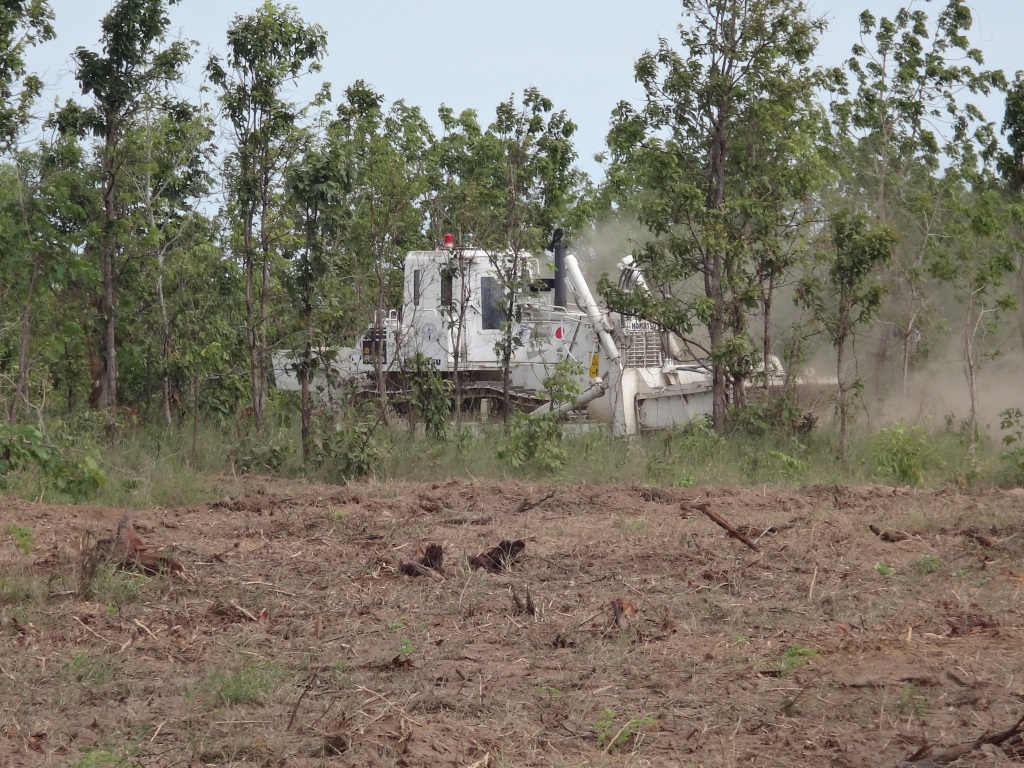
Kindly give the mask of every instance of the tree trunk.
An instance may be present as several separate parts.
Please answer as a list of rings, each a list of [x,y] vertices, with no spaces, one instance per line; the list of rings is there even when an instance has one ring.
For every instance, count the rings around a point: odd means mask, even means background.
[[[774,277],[769,277],[767,291],[763,303],[763,362],[764,376],[762,388],[768,391],[769,387],[769,381],[772,374],[771,357],[772,344],[771,319],[773,304],[774,282]]]
[[[252,218],[250,218],[243,234],[244,264],[246,279],[245,291],[247,344],[249,356],[251,397],[254,419],[257,419],[257,404],[262,402],[261,390],[259,386],[258,344],[257,339],[255,292],[255,253],[253,252],[251,230]],[[257,430],[262,426],[262,414],[258,417]]]
[[[170,385],[169,368],[170,346],[170,330],[169,317],[163,289],[163,265],[164,259],[161,251],[157,258],[158,270],[156,284],[157,295],[160,313],[160,325],[161,375],[162,411],[164,425],[169,428],[172,423],[170,404]]]
[[[22,310],[18,360],[18,373],[13,400],[10,406],[9,421],[15,424],[18,420],[18,414],[23,403],[26,414],[30,404],[27,391],[28,387],[29,352],[31,339],[32,323],[32,304],[40,270],[39,255],[33,257],[33,264],[26,299]]]
[[[1021,338],[1022,350],[1024,350],[1024,263],[1021,263],[1017,273],[1016,289],[1018,310],[1017,311],[1017,318],[1018,330]]]
[[[99,407],[108,410],[112,417],[117,401],[116,320],[116,282],[114,228],[118,219],[116,196],[118,183],[114,160],[114,153],[116,149],[118,125],[116,115],[108,115],[102,161],[104,229],[100,236],[99,251],[102,286],[102,294],[99,308],[103,331],[102,336],[102,364],[99,383]]]
[[[837,397],[837,408],[839,415],[839,428],[837,456],[840,464],[845,465],[847,454],[848,432],[848,388],[845,378],[845,345],[848,334],[848,302],[845,286],[840,293],[839,306],[837,314],[837,331],[835,341],[836,347]]]
[[[464,382],[460,372],[462,361],[461,353],[467,312],[470,299],[470,285],[467,279],[465,262],[460,256],[457,276],[460,282],[459,295],[459,306],[454,327],[454,334],[450,334],[453,341],[453,370],[454,394],[456,417],[456,429],[461,430],[463,422],[462,412],[464,395]]]
[[[968,334],[965,340],[965,363],[970,401],[969,423],[970,433],[970,444],[974,444],[977,431],[978,413],[978,400],[976,374],[976,367],[974,359],[973,344]]]
[[[387,349],[386,334],[388,330],[385,322],[386,302],[386,268],[383,262],[383,255],[378,248],[377,256],[374,260],[374,270],[376,275],[375,317],[374,328],[379,338],[377,349],[378,353],[374,355],[374,372],[376,383],[381,417],[385,426],[389,424],[388,413],[389,402],[388,398],[385,354]],[[394,354],[398,357],[397,343],[396,339]],[[371,228],[374,221],[371,216]]]
[[[300,404],[301,436],[303,463],[307,464],[312,458],[312,432],[311,419],[312,411],[310,391],[310,376],[312,365],[313,323],[313,307],[308,286],[304,292],[303,302],[304,324],[304,344],[302,365],[300,371],[301,406]]]
[[[103,323],[102,350],[103,354],[100,383],[100,407],[113,414],[117,401],[116,323],[115,308],[116,280],[113,247],[111,243],[104,243],[100,250],[103,294],[101,305],[101,315]]]
[[[714,244],[715,252],[704,254],[705,264],[704,272],[706,296],[713,301],[712,316],[708,326],[713,360],[713,425],[716,432],[724,433],[728,412],[727,369],[720,356],[721,346],[724,341],[727,313],[723,282],[725,269],[726,254],[719,252]],[[709,211],[718,213],[724,206],[728,141],[725,128],[730,105],[728,99],[724,98],[716,106],[716,118],[711,138],[710,163],[710,182],[706,198],[706,206]]]
[[[973,312],[974,296],[972,292],[965,308],[963,348],[964,352],[965,373],[968,385],[970,404],[969,420],[970,436],[970,445],[976,442],[978,415],[978,398],[976,372],[977,367],[976,363],[974,341],[975,328],[973,321]]]
[[[722,292],[719,257],[714,257],[712,261],[713,265],[710,275],[706,275],[707,294],[713,301],[713,313],[708,326],[711,350],[714,357],[712,364],[713,388],[713,426],[716,432],[721,433],[725,430],[728,404],[727,389],[727,371],[721,360],[717,356],[724,338],[724,301]]]
[[[903,335],[902,387],[902,403],[906,403],[909,378],[909,373],[910,361],[913,353],[911,340],[916,329],[916,312],[911,311],[906,329],[901,328],[900,330]]]

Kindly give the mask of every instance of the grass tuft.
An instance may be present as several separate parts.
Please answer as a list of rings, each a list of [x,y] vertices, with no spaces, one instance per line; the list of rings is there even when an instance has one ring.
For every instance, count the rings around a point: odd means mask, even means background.
[[[237,706],[245,704],[261,704],[268,700],[271,695],[288,677],[288,670],[278,663],[266,660],[256,662],[247,659],[234,668],[216,667],[198,689],[199,695],[208,706]]]

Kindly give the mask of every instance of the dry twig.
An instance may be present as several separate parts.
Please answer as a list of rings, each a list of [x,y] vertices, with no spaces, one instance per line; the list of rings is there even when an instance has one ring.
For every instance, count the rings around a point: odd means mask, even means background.
[[[699,503],[685,503],[680,507],[685,513],[690,508],[697,509],[715,523],[726,531],[730,536],[739,540],[754,552],[759,552],[757,545],[752,542],[749,538],[738,530],[721,516],[711,510],[708,502],[701,502]]]

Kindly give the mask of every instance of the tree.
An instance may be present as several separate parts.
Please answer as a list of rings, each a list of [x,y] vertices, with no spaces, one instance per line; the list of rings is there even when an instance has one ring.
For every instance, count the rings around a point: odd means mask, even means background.
[[[225,169],[233,249],[243,267],[245,278],[246,328],[250,367],[253,420],[258,431],[263,427],[270,367],[268,330],[269,304],[275,260],[280,258],[280,243],[276,241],[287,231],[278,226],[283,194],[283,173],[298,137],[295,130],[305,111],[286,97],[285,86],[319,70],[326,51],[326,34],[322,27],[304,22],[292,6],[280,6],[268,0],[248,16],[237,15],[227,33],[228,53],[224,61],[213,55],[205,68],[211,81],[220,91],[221,107],[232,129],[234,146]]]
[[[28,74],[25,63],[24,56],[29,47],[54,38],[53,13],[47,0],[7,0],[0,8],[0,146],[6,151],[10,150],[15,140],[23,131],[31,117],[31,106],[40,93],[43,83],[37,76]]]
[[[824,21],[810,16],[802,0],[682,0],[683,19],[679,27],[681,53],[663,38],[657,51],[645,53],[636,63],[636,77],[646,96],[639,111],[626,101],[616,106],[609,138],[611,183],[624,190],[646,189],[637,215],[651,236],[634,255],[656,295],[625,294],[604,282],[601,290],[612,309],[641,315],[684,337],[712,361],[713,419],[717,431],[726,425],[729,383],[741,398],[744,382],[756,369],[758,359],[747,326],[748,312],[758,304],[759,284],[772,294],[785,267],[786,244],[806,222],[801,208],[822,183],[822,166],[815,142],[824,132],[824,118],[814,96],[825,75],[810,65]],[[692,336],[697,323],[707,327],[707,343]],[[770,299],[764,306],[770,322]]]
[[[173,383],[171,374],[173,351],[176,341],[172,329],[172,318],[165,285],[169,260],[181,257],[183,251],[198,246],[208,235],[207,221],[197,207],[197,202],[208,194],[211,179],[208,170],[213,132],[208,114],[202,109],[186,104],[177,104],[172,114],[160,109],[151,101],[124,139],[124,186],[131,191],[128,226],[139,268],[131,273],[136,280],[131,292],[136,300],[135,316],[142,320],[146,342],[144,353],[146,360],[145,400],[148,408],[152,393],[152,352],[148,343],[154,336],[160,340],[156,366],[160,384],[162,420],[167,427],[172,424]]]
[[[124,137],[145,107],[153,103],[144,97],[148,95],[163,109],[173,113],[181,103],[169,92],[167,87],[181,78],[183,68],[191,58],[190,43],[177,41],[159,50],[169,24],[167,8],[179,0],[118,0],[102,21],[102,54],[82,48],[75,51],[76,75],[84,96],[91,97],[93,106],[84,109],[70,101],[55,119],[64,132],[90,133],[99,139],[98,154],[102,203],[102,229],[96,241],[89,244],[90,252],[94,251],[100,267],[102,290],[97,304],[101,334],[102,365],[95,387],[97,405],[112,412],[117,403],[118,370],[117,365],[117,298],[120,275],[119,261],[126,247],[124,236],[128,191],[125,187]]]
[[[559,223],[570,229],[582,219],[581,197],[586,178],[575,166],[576,154],[572,139],[577,126],[535,88],[527,88],[518,104],[514,96],[497,106],[495,120],[482,132],[475,112],[468,110],[457,117],[446,107],[439,112],[446,133],[439,142],[438,167],[442,182],[432,206],[432,226],[438,235],[446,228],[471,236],[472,244],[487,252],[497,275],[501,337],[495,349],[503,375],[503,415],[507,418],[510,410],[511,359],[521,340],[516,334],[522,311],[518,298],[525,289],[524,263],[530,253],[540,253]],[[457,401],[462,396],[457,382]]]
[[[322,284],[333,268],[333,247],[341,220],[347,213],[341,205],[349,183],[348,170],[340,153],[333,149],[312,147],[287,172],[288,194],[297,211],[298,221],[302,229],[302,242],[293,266],[292,278],[303,322],[302,356],[296,366],[301,390],[300,418],[303,461],[308,463],[312,458],[312,409],[310,384],[317,366],[314,360],[314,309],[322,297]]]
[[[866,214],[843,211],[832,218],[830,247],[819,254],[815,261],[816,267],[801,280],[796,300],[809,310],[814,320],[825,333],[836,349],[836,371],[838,383],[836,409],[839,417],[838,456],[843,463],[846,458],[849,418],[851,410],[851,394],[861,388],[859,381],[850,381],[847,359],[848,346],[857,330],[872,319],[878,311],[885,290],[878,271],[891,260],[895,239],[892,233],[884,228],[872,228]]]
[[[61,140],[52,146],[42,145],[35,149],[17,153],[10,165],[4,167],[3,193],[0,197],[0,226],[5,244],[0,292],[5,307],[18,307],[17,319],[11,317],[8,323],[18,330],[15,382],[7,413],[10,422],[18,422],[32,404],[29,382],[36,380],[38,394],[45,395],[46,370],[32,376],[40,360],[67,358],[65,344],[72,341],[68,336],[81,333],[75,322],[76,307],[55,300],[73,282],[92,282],[92,273],[79,257],[82,246],[95,231],[90,220],[99,203],[93,188],[95,179],[76,141]],[[71,363],[68,359],[64,366],[50,371],[54,378],[66,375]],[[8,324],[0,319],[0,328]]]
[[[947,0],[933,19],[925,8],[902,8],[892,17],[877,18],[867,10],[860,15],[861,41],[855,45],[846,66],[850,79],[836,79],[832,113],[838,140],[837,165],[842,166],[842,183],[835,189],[838,209],[855,201],[896,232],[898,240],[891,266],[892,287],[881,315],[898,342],[898,368],[905,398],[912,360],[928,348],[938,309],[928,263],[943,221],[958,215],[946,209],[956,203],[960,175],[939,173],[943,165],[956,167],[978,155],[991,155],[995,149],[995,131],[978,109],[964,99],[1005,87],[1003,72],[983,69],[983,55],[967,38],[973,22],[969,4],[961,0]],[[890,334],[886,334],[876,350],[876,386],[880,386],[883,365],[890,357]]]
[[[1016,220],[1012,230],[1018,242],[1024,242],[1023,212],[1019,209],[1024,191],[1024,72],[1018,71],[1012,84],[1008,87],[1005,99],[1003,130],[1009,148],[998,154],[998,169],[1008,197],[1013,204]],[[1019,250],[1016,258],[1015,283],[1017,302],[1016,320],[1022,346],[1024,349],[1024,251]]]
[[[434,140],[433,133],[419,109],[397,100],[388,110],[384,108],[385,98],[362,81],[357,81],[345,90],[344,97],[328,127],[328,144],[344,158],[351,183],[341,204],[349,213],[345,226],[339,233],[338,248],[347,253],[351,280],[359,286],[355,293],[356,306],[345,307],[347,316],[360,319],[363,328],[371,319],[375,325],[381,323],[389,308],[400,304],[404,253],[430,246],[426,230],[426,202],[430,188],[430,150]],[[379,355],[373,355],[373,361],[382,414],[387,414],[386,365]],[[365,311],[372,306],[372,315]]]
[[[975,176],[972,184],[962,183],[958,191],[951,195],[953,215],[943,222],[930,261],[930,272],[950,289],[962,312],[960,327],[962,358],[970,402],[968,421],[971,442],[978,437],[979,401],[977,374],[983,358],[982,339],[996,331],[1001,314],[1016,309],[1015,296],[1003,292],[1006,278],[1016,271],[1012,218],[1014,210],[986,171]]]

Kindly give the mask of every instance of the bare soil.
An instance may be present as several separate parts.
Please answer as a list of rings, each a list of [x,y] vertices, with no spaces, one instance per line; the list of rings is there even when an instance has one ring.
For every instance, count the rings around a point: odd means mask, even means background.
[[[994,765],[1021,762],[1024,746],[1011,728],[1024,713],[1024,625],[1020,611],[1024,572],[1024,496],[1016,492],[823,487],[792,491],[644,488],[451,481],[424,486],[365,485],[333,487],[260,480],[243,496],[199,507],[140,511],[132,516],[140,538],[183,568],[154,576],[100,566],[88,581],[79,574],[99,539],[112,537],[124,510],[0,500],[0,764],[26,766],[529,766],[593,765],[862,766],[931,765]],[[750,540],[756,552],[706,516],[710,510]],[[32,528],[31,548],[25,553],[9,526]]]

